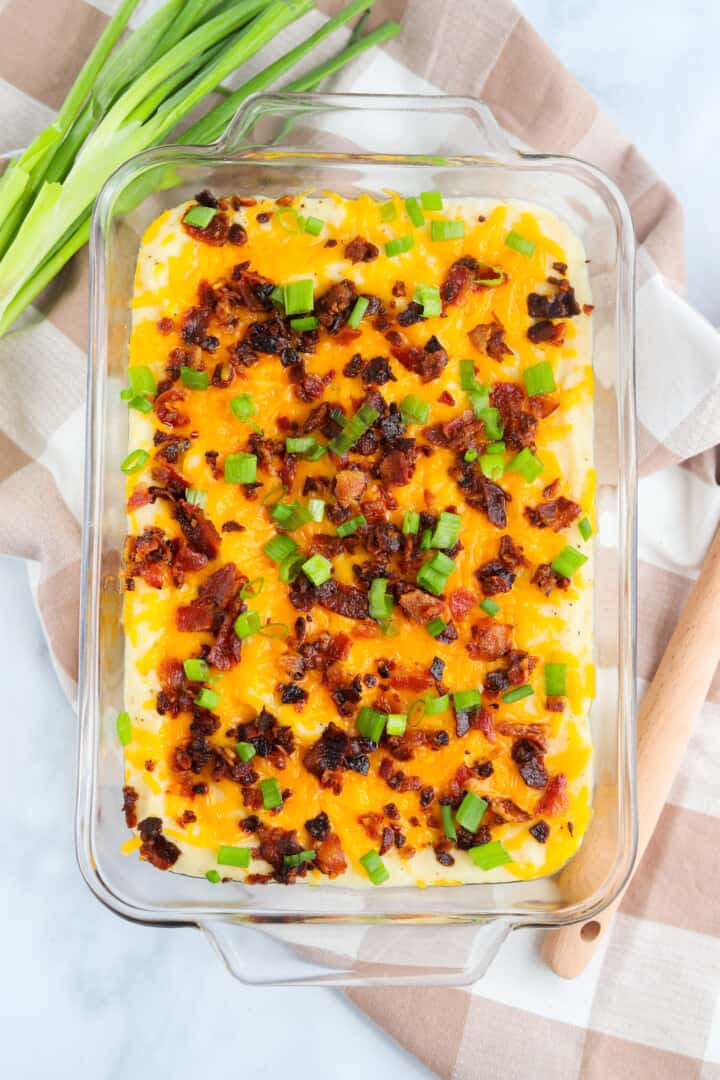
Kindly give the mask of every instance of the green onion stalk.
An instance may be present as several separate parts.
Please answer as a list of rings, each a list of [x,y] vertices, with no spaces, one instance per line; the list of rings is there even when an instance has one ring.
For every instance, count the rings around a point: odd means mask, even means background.
[[[168,139],[183,119],[225,79],[284,28],[315,7],[312,0],[170,0],[107,57],[137,4],[137,0],[125,0],[92,52],[53,124],[6,171],[0,182],[0,333],[4,334],[19,315],[89,238],[91,207],[100,187],[116,168],[131,156]],[[372,5],[375,0],[355,0],[304,41],[234,91],[189,128],[179,139],[183,144],[206,145],[220,136],[241,103],[251,94],[270,86],[335,30]],[[400,26],[390,20],[362,37],[353,36],[344,50],[281,88],[297,92],[311,89],[367,49],[399,33]]]

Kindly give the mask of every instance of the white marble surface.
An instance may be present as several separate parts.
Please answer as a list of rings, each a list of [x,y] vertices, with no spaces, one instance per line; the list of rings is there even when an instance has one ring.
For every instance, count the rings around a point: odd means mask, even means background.
[[[282,1074],[336,1080],[332,1048],[342,1050],[342,1080],[378,1075],[410,1080],[431,1075],[332,991],[243,989],[227,975],[200,935],[189,930],[146,929],[122,921],[96,903],[79,876],[73,854],[72,818],[75,772],[75,719],[54,678],[21,563],[0,559],[0,668],[4,699],[3,828],[0,837],[2,884],[0,891],[0,1073],[10,1080],[121,1080],[164,1076],[179,1080],[230,1072],[261,1080]],[[683,199],[687,215],[690,298],[715,324],[720,324],[720,293],[717,289],[717,247],[720,236],[720,162],[716,114],[720,96],[720,68],[715,57],[720,30],[720,5],[702,0],[603,0],[521,0],[521,7],[560,56],[636,142]],[[492,984],[502,983],[510,957],[531,953],[537,942],[529,933],[496,961]],[[285,1021],[282,1040],[272,1033],[272,1023],[279,1010]],[[318,1017],[322,1017],[323,1039],[318,1038]]]

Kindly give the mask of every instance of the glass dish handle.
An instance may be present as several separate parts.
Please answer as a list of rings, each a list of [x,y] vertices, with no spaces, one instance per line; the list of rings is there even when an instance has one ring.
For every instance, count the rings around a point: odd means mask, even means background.
[[[255,985],[460,985],[472,983],[483,975],[512,927],[508,920],[492,919],[470,924],[359,924],[319,922],[280,922],[261,926],[227,916],[205,918],[198,924],[222,958],[230,972],[243,983]]]
[[[334,157],[365,156],[364,137],[373,148],[372,158],[419,159],[442,166],[444,158],[456,160],[470,156],[490,161],[517,162],[522,156],[511,144],[488,106],[472,97],[444,97],[432,95],[399,95],[259,93],[248,98],[232,119],[218,144],[219,151],[224,155],[233,156],[261,148],[284,147]],[[357,145],[347,138],[349,129],[357,133]],[[428,142],[437,146],[437,154],[427,154]],[[420,154],[416,149],[421,143],[424,149]]]

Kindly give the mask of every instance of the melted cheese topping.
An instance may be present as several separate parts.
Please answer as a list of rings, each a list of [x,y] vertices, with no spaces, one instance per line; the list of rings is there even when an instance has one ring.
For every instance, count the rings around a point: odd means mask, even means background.
[[[499,735],[492,743],[477,729],[457,739],[452,712],[422,720],[424,727],[447,730],[450,744],[439,751],[421,747],[410,762],[393,764],[442,794],[460,765],[491,761],[495,770],[488,779],[470,778],[466,787],[485,797],[510,799],[533,816],[530,821],[492,826],[514,861],[486,873],[476,867],[467,852],[453,849],[454,866],[440,866],[431,847],[444,837],[436,798],[429,817],[419,808],[418,791],[395,792],[377,775],[383,747],[372,755],[369,776],[344,771],[341,795],[324,788],[302,765],[302,755],[331,720],[353,732],[353,721],[340,719],[317,672],[309,672],[301,683],[310,696],[302,711],[278,702],[285,642],[255,635],[244,641],[241,662],[214,682],[221,726],[212,740],[232,748],[225,731],[265,707],[294,730],[297,749],[281,773],[261,756],[252,761],[261,778],[276,775],[281,788],[293,791],[279,812],[256,811],[268,824],[297,830],[302,847],[312,846],[302,824],[324,809],[341,840],[349,871],[331,882],[313,869],[302,880],[316,884],[370,885],[359,858],[376,846],[357,819],[394,801],[411,859],[395,848],[383,856],[391,884],[451,884],[531,878],[556,872],[577,849],[591,814],[591,756],[588,713],[595,683],[591,649],[592,545],[581,542],[576,522],[562,533],[530,527],[522,510],[542,501],[542,487],[559,478],[559,493],[577,501],[593,524],[591,319],[586,314],[567,320],[563,345],[536,347],[528,339],[527,295],[541,290],[554,262],[565,262],[580,305],[591,302],[582,246],[567,225],[541,207],[476,199],[446,200],[443,211],[424,216],[465,221],[464,239],[432,243],[429,225],[413,229],[397,196],[397,220],[383,225],[376,203],[368,195],[349,201],[331,194],[294,200],[299,213],[316,215],[326,223],[319,238],[286,232],[268,199],[230,213],[249,233],[245,246],[209,246],[190,237],[181,224],[187,205],[164,213],[147,229],[137,263],[130,364],[148,366],[161,381],[169,351],[180,342],[178,330],[164,335],[157,326],[197,303],[198,282],[223,280],[240,260],[277,283],[313,276],[316,296],[344,277],[393,308],[392,285],[400,279],[407,285],[406,305],[417,282],[439,287],[453,262],[466,253],[506,271],[509,280],[499,288],[470,292],[463,303],[447,307],[447,317],[426,320],[402,330],[410,344],[421,346],[436,333],[451,359],[438,379],[427,383],[391,359],[395,379],[380,388],[386,401],[399,403],[410,392],[430,403],[430,423],[447,421],[468,406],[459,381],[459,358],[472,356],[480,381],[518,380],[525,368],[546,358],[554,370],[559,408],[538,424],[537,453],[546,469],[532,484],[509,472],[500,481],[510,497],[507,529],[500,530],[464,502],[462,491],[447,473],[455,454],[443,448],[419,459],[410,483],[392,489],[399,509],[390,516],[399,524],[406,509],[441,510],[453,504],[462,518],[462,546],[447,591],[465,587],[482,600],[474,570],[497,555],[499,537],[506,532],[522,545],[531,570],[521,570],[511,592],[493,597],[502,609],[496,619],[514,626],[514,646],[540,658],[531,678],[535,694],[512,705],[501,701],[493,719],[542,725],[547,733],[546,769],[567,776],[568,808],[561,816],[547,818],[551,833],[543,845],[528,834],[541,791],[525,786],[510,755],[512,740]],[[213,480],[204,454],[216,450],[222,458],[245,447],[250,428],[234,417],[229,402],[240,393],[250,393],[258,409],[254,420],[274,438],[279,417],[305,418],[311,406],[301,404],[276,356],[264,355],[223,390],[187,391],[180,406],[191,422],[175,433],[194,437],[178,468],[192,486],[209,491],[205,512],[218,528],[228,519],[240,522],[246,531],[222,533],[221,556],[203,571],[187,574],[182,588],[151,589],[140,577],[125,598],[126,706],[132,719],[132,739],[126,750],[126,782],[139,792],[138,819],[155,814],[163,819],[165,835],[182,849],[173,870],[198,875],[214,868],[219,844],[254,847],[256,841],[238,828],[246,814],[239,785],[226,779],[210,783],[208,793],[187,799],[170,762],[172,750],[187,737],[189,718],[157,715],[158,667],[162,659],[195,657],[211,635],[177,631],[174,611],[196,597],[199,582],[230,560],[249,578],[264,577],[263,592],[249,604],[266,619],[292,626],[298,614],[262,547],[277,531],[260,499],[248,502],[240,486]],[[426,669],[437,655],[446,662],[443,681],[450,692],[482,685],[486,671],[498,664],[470,659],[465,647],[471,623],[483,617],[476,607],[458,624],[459,640],[443,646],[396,609],[397,636],[357,636],[358,623],[313,607],[311,636],[325,629],[353,634],[352,651],[344,666],[352,674],[376,673],[379,658]],[[360,380],[343,377],[342,369],[356,351],[366,359],[391,353],[387,339],[365,318],[360,339],[344,343],[322,331],[316,352],[306,358],[308,372],[335,374],[325,396],[354,412],[366,389]],[[530,580],[534,566],[551,561],[569,542],[590,556],[565,592],[555,589],[547,599]],[[496,315],[512,353],[500,364],[470,346],[468,331]],[[542,668],[548,660],[568,663],[568,699],[563,714],[546,711]],[[173,537],[181,533],[162,499],[128,514],[130,536],[154,524]],[[156,416],[130,411],[130,449],[145,448],[152,454]],[[380,257],[352,265],[342,252],[355,235],[379,245]],[[305,476],[332,475],[336,467],[327,455],[315,463],[301,462],[291,496],[299,496]],[[413,234],[414,248],[396,258],[386,258],[382,245],[394,235]],[[536,243],[534,254],[525,257],[504,244],[510,227]],[[314,532],[334,532],[328,521],[306,525],[292,535],[304,550]],[[352,558],[347,553],[333,559],[336,580],[353,584]],[[151,478],[147,469],[128,478],[128,494]],[[262,495],[277,485],[277,477],[258,471]],[[221,866],[221,877],[243,879],[247,871]],[[254,857],[249,872],[268,871],[268,865]],[[181,814],[190,808],[196,820],[181,827]],[[243,310],[240,317],[249,322],[265,316]],[[406,708],[418,695],[400,690]],[[221,344],[207,368],[223,358],[222,333]],[[372,704],[375,691],[364,691],[363,703]],[[377,485],[372,480],[364,498],[372,498]],[[455,404],[439,401],[446,390]]]

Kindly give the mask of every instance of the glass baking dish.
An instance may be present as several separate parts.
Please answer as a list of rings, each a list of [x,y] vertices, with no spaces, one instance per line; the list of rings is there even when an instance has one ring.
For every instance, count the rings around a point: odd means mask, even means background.
[[[91,241],[91,307],[81,632],[79,772],[77,810],[77,850],[82,873],[96,896],[120,915],[148,923],[195,924],[206,932],[234,974],[246,982],[279,984],[466,983],[480,976],[509,929],[532,925],[557,926],[593,917],[616,896],[631,871],[636,846],[634,692],[636,493],[633,326],[634,237],[627,205],[614,185],[593,166],[565,157],[526,154],[514,150],[486,107],[474,99],[437,96],[303,95],[267,94],[249,99],[220,141],[209,147],[162,147],[145,152],[122,166],[103,187],[94,211]],[[437,189],[447,196],[493,196],[541,203],[565,219],[585,243],[595,307],[594,371],[596,382],[595,449],[599,529],[595,541],[595,652],[598,690],[591,717],[595,753],[595,813],[583,846],[593,857],[576,860],[555,875],[532,881],[441,888],[360,890],[339,887],[213,885],[204,880],[163,872],[120,851],[127,834],[120,808],[124,761],[115,733],[115,717],[122,708],[123,660],[121,557],[125,532],[125,481],[118,467],[127,450],[127,408],[118,395],[125,381],[135,261],[143,231],[161,211],[182,202],[206,186],[217,192],[266,195],[331,190],[347,196],[393,189],[406,195]]]

